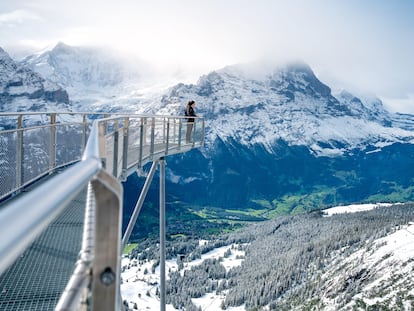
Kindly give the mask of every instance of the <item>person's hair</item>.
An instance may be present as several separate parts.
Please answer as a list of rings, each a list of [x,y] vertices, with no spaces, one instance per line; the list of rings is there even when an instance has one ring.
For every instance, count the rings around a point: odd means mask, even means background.
[[[196,102],[194,100],[190,100],[188,103],[189,107],[190,106]]]

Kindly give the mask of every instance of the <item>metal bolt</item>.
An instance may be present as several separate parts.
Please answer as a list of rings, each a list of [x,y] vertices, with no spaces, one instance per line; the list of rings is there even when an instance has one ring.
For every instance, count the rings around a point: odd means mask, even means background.
[[[100,277],[101,281],[104,285],[109,286],[113,283],[114,283],[115,279],[115,274],[110,267],[108,267],[101,273]]]

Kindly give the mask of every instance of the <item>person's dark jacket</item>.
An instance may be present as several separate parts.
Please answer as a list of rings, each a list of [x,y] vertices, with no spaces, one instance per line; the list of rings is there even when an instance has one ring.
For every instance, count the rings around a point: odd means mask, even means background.
[[[196,117],[196,115],[194,111],[193,107],[192,107],[189,105],[186,110],[185,112],[185,116],[191,116]],[[190,122],[194,122],[194,118],[187,118],[187,121]]]

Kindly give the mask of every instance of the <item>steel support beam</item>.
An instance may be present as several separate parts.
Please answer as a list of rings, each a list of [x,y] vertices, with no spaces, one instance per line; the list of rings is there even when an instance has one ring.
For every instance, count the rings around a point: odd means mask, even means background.
[[[161,158],[159,162],[160,164],[160,178],[159,197],[160,203],[159,201],[160,207],[160,310],[165,311],[166,305],[166,291],[165,287],[166,277],[165,272],[166,252],[166,248],[165,244],[166,236],[165,238],[166,233],[165,226],[166,228],[165,213],[165,159]]]
[[[141,192],[135,207],[131,216],[126,230],[122,239],[122,249],[124,249],[129,240],[130,236],[135,225],[146,196],[156,170],[157,169],[158,161],[154,161],[152,165]]]

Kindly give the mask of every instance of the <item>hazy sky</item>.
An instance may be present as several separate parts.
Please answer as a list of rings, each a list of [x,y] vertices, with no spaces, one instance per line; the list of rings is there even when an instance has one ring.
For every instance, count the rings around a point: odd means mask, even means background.
[[[60,41],[70,45],[107,45],[163,66],[172,64],[184,68],[191,68],[198,73],[205,73],[231,64],[264,59],[273,62],[284,60],[300,60],[309,64],[321,80],[335,90],[341,88],[368,93],[380,97],[391,111],[414,113],[414,1],[410,0],[184,0],[17,0],[10,1],[0,0],[0,45],[13,56],[23,47],[38,50],[52,46]]]

